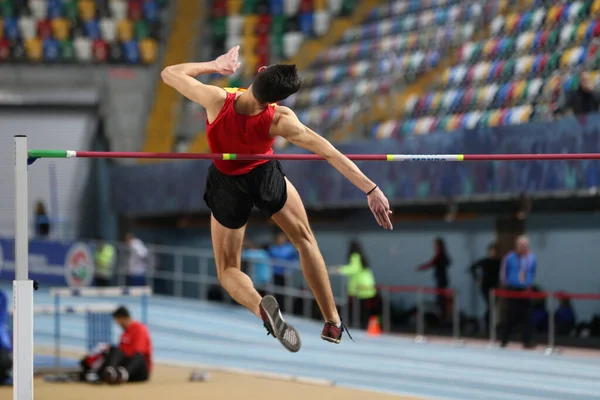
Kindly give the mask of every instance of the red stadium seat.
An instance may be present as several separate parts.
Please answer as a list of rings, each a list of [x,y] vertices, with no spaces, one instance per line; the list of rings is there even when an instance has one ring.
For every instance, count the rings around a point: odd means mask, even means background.
[[[127,13],[129,18],[133,21],[138,21],[142,19],[143,17],[143,11],[142,4],[140,0],[129,0],[128,3],[128,8]]]
[[[10,43],[7,39],[1,38],[0,39],[0,62],[5,62],[9,60],[11,54],[10,49]]]
[[[52,24],[50,20],[46,19],[42,19],[37,22],[37,36],[42,39],[46,39],[50,37],[52,37]]]
[[[99,39],[92,42],[92,49],[93,61],[96,63],[104,63],[108,60],[109,52],[108,45],[103,39]]]

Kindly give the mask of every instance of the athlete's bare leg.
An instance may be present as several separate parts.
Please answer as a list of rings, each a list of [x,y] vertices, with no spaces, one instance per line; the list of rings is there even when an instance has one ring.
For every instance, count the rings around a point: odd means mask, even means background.
[[[286,177],[287,189],[287,201],[283,209],[271,217],[288,236],[291,242],[299,252],[303,273],[316,299],[320,309],[326,321],[338,324],[340,320],[336,307],[326,266],[313,233],[310,227],[305,209],[297,190]]]
[[[262,298],[255,288],[252,281],[246,274],[241,271],[241,259],[242,245],[245,232],[247,226],[237,229],[230,229],[223,226],[211,215],[211,234],[217,270],[217,275],[222,287],[226,290],[233,299],[248,309],[258,317],[261,318],[260,309],[260,303]]]

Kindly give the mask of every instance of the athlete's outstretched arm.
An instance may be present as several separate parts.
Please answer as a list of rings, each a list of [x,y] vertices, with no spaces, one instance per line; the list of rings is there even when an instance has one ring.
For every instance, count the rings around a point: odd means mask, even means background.
[[[239,46],[235,46],[227,53],[210,62],[196,63],[186,63],[169,66],[162,71],[161,76],[164,82],[175,89],[189,99],[201,105],[208,110],[225,97],[225,92],[216,86],[206,85],[198,81],[195,77],[203,74],[216,73],[223,75],[231,75],[239,68],[240,64],[238,61]]]
[[[307,127],[300,122],[295,114],[291,109],[279,105],[276,110],[275,119],[271,129],[271,136],[280,136],[286,139],[295,145],[319,155],[323,157],[335,168],[358,188],[366,194],[368,194],[368,204],[376,219],[379,225],[386,229],[393,229],[390,217],[391,212],[388,200],[381,190],[349,159],[335,148],[329,141]]]

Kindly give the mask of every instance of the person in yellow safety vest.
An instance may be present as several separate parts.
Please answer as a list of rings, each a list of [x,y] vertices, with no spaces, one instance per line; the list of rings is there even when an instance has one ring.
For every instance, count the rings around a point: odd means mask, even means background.
[[[94,286],[102,287],[106,287],[111,285],[113,275],[113,271],[115,263],[116,254],[114,246],[109,243],[101,242],[96,246],[94,257],[95,263]]]
[[[352,308],[354,303],[354,298],[358,298],[360,306],[360,318],[361,326],[365,326],[369,317],[377,312],[378,297],[377,292],[375,278],[359,242],[355,240],[350,243],[348,255],[349,264],[338,268],[334,271],[342,275],[347,276],[348,280],[347,292],[348,292],[350,308],[350,318],[354,317],[353,316]]]

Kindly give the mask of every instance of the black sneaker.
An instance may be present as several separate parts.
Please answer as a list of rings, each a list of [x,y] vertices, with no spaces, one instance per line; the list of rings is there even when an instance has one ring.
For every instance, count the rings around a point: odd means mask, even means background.
[[[291,352],[298,352],[301,347],[301,342],[300,337],[296,329],[285,322],[281,314],[279,306],[276,299],[272,296],[268,295],[261,300],[260,309],[261,316],[268,333],[278,339],[285,348]]]

